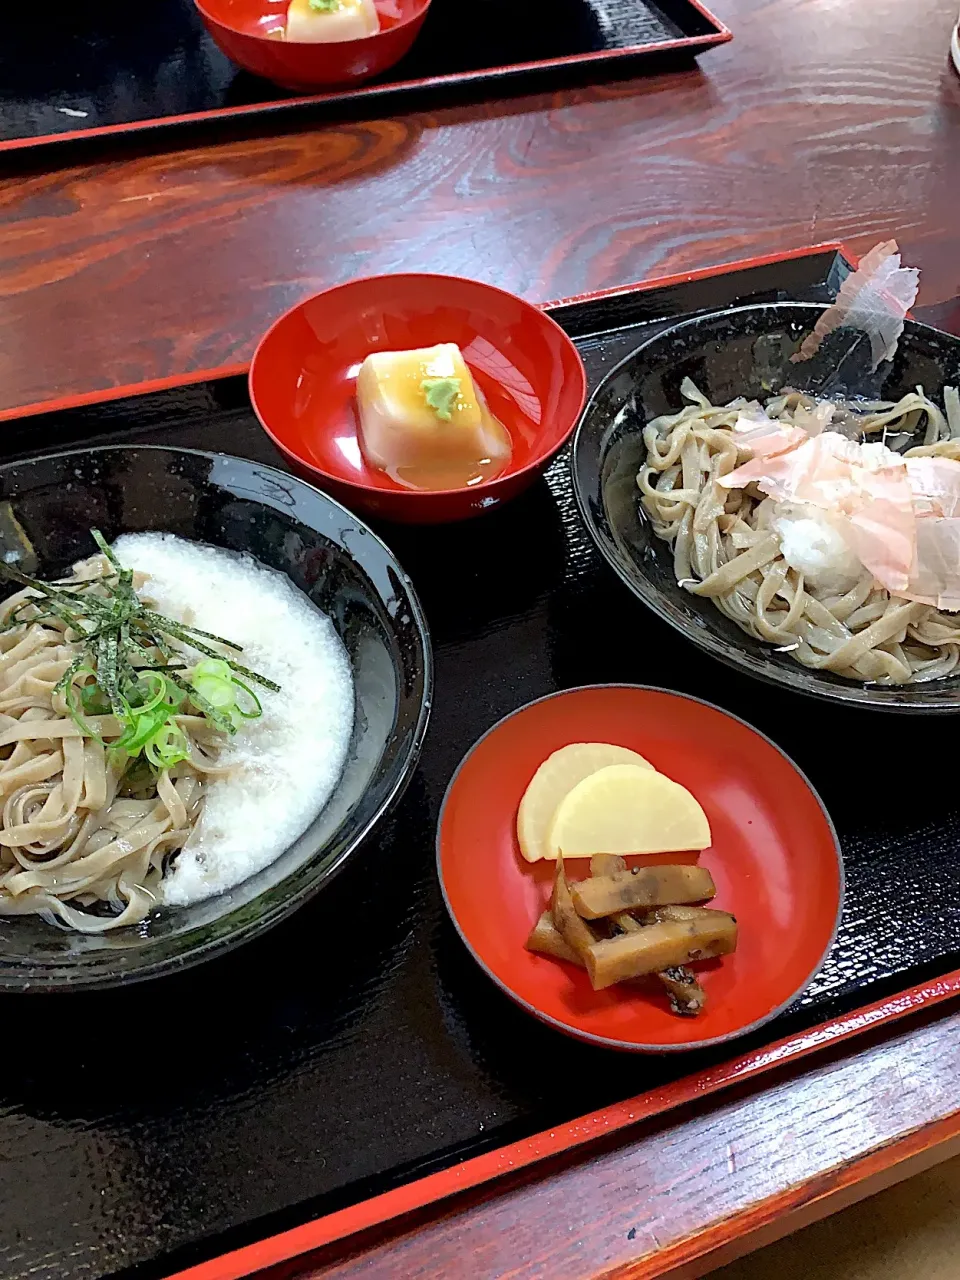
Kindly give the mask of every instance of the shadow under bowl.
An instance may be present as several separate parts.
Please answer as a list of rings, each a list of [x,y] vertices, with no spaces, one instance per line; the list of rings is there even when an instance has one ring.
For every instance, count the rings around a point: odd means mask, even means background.
[[[185,968],[259,934],[287,916],[330,881],[401,792],[413,773],[426,730],[432,686],[432,658],[426,624],[413,588],[387,547],[348,511],[294,477],[266,466],[224,455],[160,447],[105,446],[38,458],[0,467],[0,555],[34,576],[53,577],[93,551],[89,530],[97,526],[110,541],[123,533],[162,531],[255,557],[262,564],[282,572],[332,620],[351,658],[357,714],[344,772],[330,801],[299,839],[273,863],[228,892],[185,907],[164,907],[141,924],[102,935],[85,935],[61,929],[32,916],[0,917],[0,990],[39,991],[111,986]]]
[[[537,479],[571,434],[586,400],[586,375],[578,351],[569,336],[543,310],[507,292],[478,281],[435,273],[383,275],[349,281],[303,301],[277,320],[258,345],[250,369],[250,398],[262,426],[296,471],[359,512],[403,523],[437,523],[461,520],[484,513],[525,490]],[[417,348],[456,342],[478,387],[511,438],[512,457],[502,474],[471,486],[440,490],[408,489],[365,461],[360,448],[355,383],[361,363],[372,352]]]
[[[248,71],[294,92],[309,93],[326,88],[363,84],[393,67],[411,48],[425,20],[431,0],[394,0],[377,3],[381,31],[360,39],[335,42],[290,42],[278,37],[285,24],[288,0],[193,0],[213,41],[230,59]]]
[[[825,308],[821,303],[776,303],[741,307],[690,319],[651,338],[611,371],[593,394],[575,435],[571,461],[575,494],[590,536],[626,586],[661,618],[710,656],[766,681],[815,697],[882,710],[916,713],[952,712],[960,709],[960,676],[904,686],[867,685],[800,665],[791,656],[748,636],[709,600],[689,594],[676,583],[671,546],[656,537],[640,504],[636,476],[646,458],[642,432],[647,421],[682,408],[680,385],[688,376],[713,404],[722,405],[739,396],[764,400],[787,386],[817,394],[855,336],[845,329],[830,335],[817,357],[807,363],[793,364],[789,360]],[[843,374],[831,387],[838,396],[848,391],[893,401],[921,385],[928,396],[942,405],[944,386],[960,384],[960,339],[908,320],[894,358],[870,378],[866,341],[842,365]]]

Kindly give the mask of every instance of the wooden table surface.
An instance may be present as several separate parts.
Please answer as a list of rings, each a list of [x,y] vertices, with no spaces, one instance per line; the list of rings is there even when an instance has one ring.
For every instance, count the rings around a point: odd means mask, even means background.
[[[490,103],[0,180],[0,409],[244,361],[271,320],[304,295],[351,275],[413,268],[463,273],[541,301],[821,241],[841,240],[859,250],[895,234],[908,262],[922,268],[921,313],[960,333],[960,83],[946,56],[956,0],[714,0],[736,38],[693,69],[590,89]],[[698,1276],[713,1265],[957,1150],[960,1139],[960,1012],[947,1012],[845,1053],[630,1133],[623,1142],[471,1197],[275,1273],[283,1276],[532,1278]]]

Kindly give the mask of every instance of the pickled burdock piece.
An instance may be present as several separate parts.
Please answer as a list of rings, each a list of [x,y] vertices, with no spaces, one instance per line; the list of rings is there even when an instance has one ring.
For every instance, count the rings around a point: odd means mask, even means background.
[[[638,931],[595,942],[582,953],[593,988],[598,990],[651,973],[658,973],[676,966],[732,953],[737,944],[737,925],[734,917],[724,912],[716,911],[698,919],[687,921],[665,921],[645,926]]]
[[[625,859],[618,855],[601,853],[592,855],[590,862],[590,877],[597,877],[612,876],[627,870],[627,864]]]
[[[580,917],[592,920],[630,910],[703,901],[714,897],[716,890],[712,877],[707,869],[694,865],[666,865],[637,867],[610,875],[597,876],[575,883],[570,890],[573,903]]]
[[[684,966],[674,966],[659,972],[657,976],[667,993],[671,1010],[680,1016],[693,1017],[701,1013],[706,1003],[706,994],[692,971]]]
[[[714,913],[714,909],[693,905],[670,904],[652,908],[643,914],[643,924],[659,923],[667,921],[691,921],[707,917]]]
[[[569,947],[584,960],[589,949],[596,941],[598,935],[577,912],[573,902],[562,858],[558,859],[550,908],[552,919],[555,927]]]
[[[651,922],[645,919],[641,919],[629,912],[625,911],[608,917],[606,921],[609,928],[609,936],[616,936],[621,933],[633,933],[637,932]]]
[[[554,924],[551,911],[549,907],[540,917],[530,934],[525,945],[528,950],[573,963],[583,968],[585,962],[567,943]]]
[[[697,1016],[706,1005],[706,994],[692,971],[684,966],[674,966],[655,975],[667,993],[671,1009],[675,1013],[682,1016]],[[651,913],[640,920],[626,911],[608,918],[616,932],[629,934],[636,933],[654,922]],[[704,912],[703,908],[667,907],[660,910]]]

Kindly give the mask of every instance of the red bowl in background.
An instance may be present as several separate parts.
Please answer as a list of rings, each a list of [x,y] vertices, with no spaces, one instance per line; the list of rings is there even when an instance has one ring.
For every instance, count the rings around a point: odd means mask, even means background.
[[[362,83],[384,72],[397,63],[410,49],[425,19],[431,0],[375,0],[382,28],[377,34],[356,40],[327,43],[287,42],[270,33],[283,29],[289,0],[195,0],[196,6],[213,40],[228,57],[245,69],[290,90],[307,92],[337,85]]]
[[[440,523],[472,517],[501,504],[531,485],[570,436],[586,401],[586,375],[579,355],[569,336],[541,309],[509,293],[477,281],[426,273],[388,275],[354,280],[307,299],[277,320],[258,345],[250,369],[250,396],[259,421],[295,471],[357,511],[404,523]],[[456,342],[492,411],[510,433],[514,453],[506,470],[496,478],[468,487],[444,490],[410,490],[364,462],[359,443],[355,388],[359,366],[370,352],[424,347],[442,342]]]

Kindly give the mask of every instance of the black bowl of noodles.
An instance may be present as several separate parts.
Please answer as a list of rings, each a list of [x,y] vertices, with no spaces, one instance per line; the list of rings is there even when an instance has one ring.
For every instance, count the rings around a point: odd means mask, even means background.
[[[26,574],[49,582],[94,551],[90,530],[97,527],[109,543],[123,534],[165,533],[248,557],[276,573],[268,575],[283,593],[296,586],[333,624],[322,623],[342,658],[343,679],[353,683],[354,719],[344,718],[332,792],[300,835],[272,861],[224,891],[196,900],[169,906],[160,895],[146,917],[123,927],[84,933],[42,914],[0,914],[0,990],[43,991],[116,985],[184,968],[228,949],[278,923],[329,882],[400,794],[414,771],[427,726],[432,688],[432,658],[426,623],[413,588],[388,548],[349,511],[302,481],[267,466],[229,456],[175,448],[108,446],[37,458],[0,466],[0,557]],[[0,774],[10,766],[10,744],[0,750]],[[11,863],[9,848],[0,852],[0,878]],[[316,613],[297,595],[298,608],[312,619]],[[10,730],[10,715],[0,715],[0,731]],[[6,834],[12,809],[3,809]],[[13,588],[3,583],[0,592],[5,599]]]
[[[830,334],[815,357],[804,364],[790,361],[825,309],[814,303],[774,303],[736,308],[687,320],[654,336],[613,369],[594,392],[575,434],[572,450],[573,489],[587,529],[601,553],[631,592],[688,640],[714,658],[768,682],[820,698],[882,710],[918,713],[953,712],[960,708],[960,649],[953,640],[930,651],[908,632],[897,659],[916,664],[919,677],[905,683],[886,683],[894,659],[888,654],[859,660],[874,678],[854,678],[823,667],[803,665],[793,654],[799,646],[789,635],[779,643],[750,634],[711,599],[696,595],[678,583],[672,543],[657,535],[638,486],[638,475],[649,460],[643,430],[653,419],[677,413],[685,403],[680,386],[688,378],[713,406],[724,406],[739,397],[764,404],[790,388],[816,399],[897,402],[921,385],[926,396],[943,411],[945,388],[960,387],[960,339],[908,320],[893,359],[871,374],[868,341],[843,328]],[[930,420],[923,412],[894,423],[895,427],[919,425],[915,437],[893,430],[889,439],[897,450],[924,445]],[[943,413],[939,438],[947,440],[951,430]],[[950,454],[960,458],[960,443],[948,446]],[[896,637],[877,646],[885,650],[898,643]],[[951,416],[954,437],[958,435],[956,411]]]

